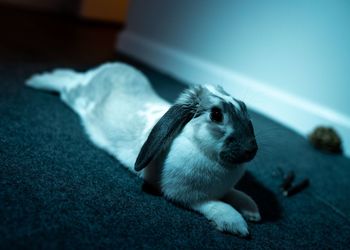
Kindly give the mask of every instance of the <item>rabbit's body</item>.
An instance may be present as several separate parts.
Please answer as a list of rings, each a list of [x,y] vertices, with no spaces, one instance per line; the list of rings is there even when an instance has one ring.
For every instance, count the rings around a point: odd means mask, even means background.
[[[29,79],[27,83],[30,87],[59,92],[61,99],[79,115],[87,134],[94,144],[116,157],[122,164],[161,192],[168,198],[192,208],[216,223],[218,229],[244,235],[248,234],[247,226],[242,216],[233,207],[253,220],[259,220],[260,216],[256,205],[249,197],[233,188],[244,173],[244,162],[253,158],[257,149],[253,130],[244,104],[232,98],[220,88],[199,86],[185,91],[173,106],[155,94],[148,80],[142,73],[127,65],[119,63],[101,65],[85,73],[79,73],[69,70],[57,70],[52,73],[36,75]]]
[[[128,65],[119,63],[105,64],[97,68],[84,73],[78,73],[68,70],[55,70],[52,75],[47,74],[35,75],[28,81],[28,85],[32,87],[39,88],[58,82],[56,87],[47,87],[46,89],[60,92],[61,99],[79,115],[88,136],[96,145],[105,150],[123,163],[129,169],[134,172],[134,164],[138,154],[151,129],[163,114],[169,109],[170,105],[156,94],[143,74]],[[136,172],[142,174],[142,172]]]

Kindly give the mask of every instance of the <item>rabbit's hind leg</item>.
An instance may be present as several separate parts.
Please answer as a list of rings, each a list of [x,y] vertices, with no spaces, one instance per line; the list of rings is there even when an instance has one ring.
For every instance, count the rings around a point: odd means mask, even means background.
[[[223,197],[225,198],[221,199],[235,208],[242,214],[244,218],[250,221],[254,221],[256,222],[261,220],[261,218],[258,207],[252,198],[246,194],[240,191],[233,188]]]

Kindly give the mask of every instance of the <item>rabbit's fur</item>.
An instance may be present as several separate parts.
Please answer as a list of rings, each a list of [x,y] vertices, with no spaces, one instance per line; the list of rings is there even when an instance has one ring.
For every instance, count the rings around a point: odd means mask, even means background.
[[[119,63],[103,65],[85,73],[79,73],[69,70],[57,70],[53,72],[33,76],[27,83],[31,87],[59,92],[62,100],[79,114],[87,134],[94,144],[113,155],[130,170],[146,180],[148,184],[159,191],[167,198],[201,213],[214,223],[219,230],[226,231],[244,236],[248,234],[247,225],[242,215],[248,219],[256,221],[261,218],[258,209],[252,198],[233,188],[244,173],[244,162],[251,160],[255,155],[257,148],[253,129],[244,103],[231,97],[220,87],[208,85],[191,87],[183,92],[173,106],[169,104],[155,93],[146,77],[139,71],[128,65]]]

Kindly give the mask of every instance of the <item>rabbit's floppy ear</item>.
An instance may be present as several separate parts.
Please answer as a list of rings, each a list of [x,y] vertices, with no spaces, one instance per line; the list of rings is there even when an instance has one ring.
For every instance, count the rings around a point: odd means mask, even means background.
[[[178,100],[161,118],[156,124],[151,131],[147,139],[143,145],[137,158],[135,165],[135,170],[139,171],[146,167],[162,150],[162,149],[167,147],[180,132],[187,123],[195,116],[199,114],[198,106],[199,102],[199,98],[198,97],[201,87],[198,86],[187,90],[180,96]]]

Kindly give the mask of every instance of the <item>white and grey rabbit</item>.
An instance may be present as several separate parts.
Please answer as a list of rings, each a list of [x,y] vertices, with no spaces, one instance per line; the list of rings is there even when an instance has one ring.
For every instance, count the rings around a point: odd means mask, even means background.
[[[120,63],[109,63],[81,74],[71,70],[56,70],[51,73],[34,75],[27,81],[27,85],[35,88],[59,92],[61,99],[79,115],[87,134],[94,144],[111,154],[130,170],[143,178],[149,185],[158,190],[167,198],[199,212],[214,223],[219,230],[245,236],[249,234],[245,219],[253,221],[261,220],[258,207],[250,197],[234,188],[235,185],[244,173],[244,162],[250,161],[256,155],[257,147],[253,127],[248,115],[245,104],[227,94],[221,87],[209,85],[191,87],[184,91],[173,105],[159,97],[152,88],[148,80],[141,72],[130,66]]]

